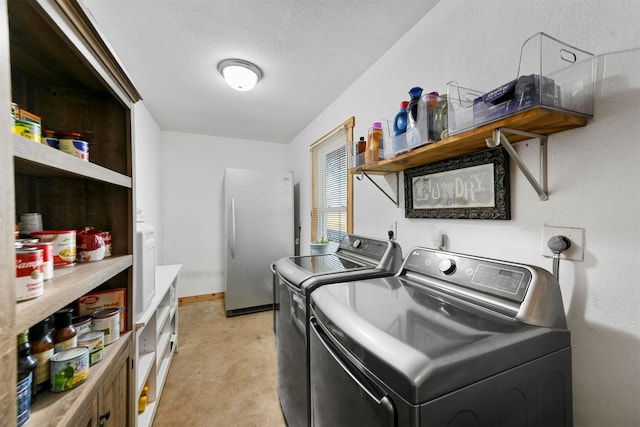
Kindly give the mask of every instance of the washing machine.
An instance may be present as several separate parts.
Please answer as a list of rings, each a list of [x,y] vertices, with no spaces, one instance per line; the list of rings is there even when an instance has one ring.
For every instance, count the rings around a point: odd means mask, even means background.
[[[287,424],[292,427],[308,426],[310,422],[309,377],[308,307],[309,295],[324,285],[352,280],[390,276],[395,275],[402,263],[401,247],[395,241],[348,234],[341,241],[335,253],[307,256],[287,257],[278,260],[273,267],[274,273],[274,323],[276,343],[278,390],[282,410]]]
[[[411,250],[397,274],[393,277],[358,280],[324,286],[311,293],[310,310],[310,388],[312,425],[316,427],[377,426],[571,426],[572,422],[571,346],[560,289],[557,280],[546,270],[533,266],[418,247]]]

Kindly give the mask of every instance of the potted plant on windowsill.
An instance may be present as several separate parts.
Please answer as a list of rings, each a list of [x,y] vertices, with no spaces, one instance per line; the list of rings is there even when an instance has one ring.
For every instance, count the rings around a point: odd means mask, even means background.
[[[316,255],[327,254],[329,251],[329,241],[328,237],[324,236],[319,240],[320,241],[310,243],[311,253],[311,255]]]

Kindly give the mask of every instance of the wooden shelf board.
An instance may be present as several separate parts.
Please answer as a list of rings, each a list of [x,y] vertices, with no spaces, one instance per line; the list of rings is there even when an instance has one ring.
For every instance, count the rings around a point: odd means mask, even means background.
[[[133,259],[132,254],[123,256],[112,256],[96,262],[78,263],[74,266],[54,269],[54,279],[44,282],[44,294],[39,297],[29,300],[16,303],[16,314],[14,328],[14,335],[27,329],[83,295],[132,265]]]
[[[132,178],[87,161],[75,157],[44,144],[40,144],[34,141],[16,134],[12,134],[13,151],[15,162],[14,168],[17,173],[44,177],[75,177],[92,179],[132,189]]]
[[[485,140],[492,137],[494,129],[501,128],[510,128],[542,135],[547,135],[587,125],[587,119],[561,112],[539,107],[450,137],[443,140],[419,147],[409,152],[350,170],[351,175],[365,171],[370,174],[384,175],[403,171],[407,169],[487,149]],[[509,134],[509,142],[518,142],[529,138],[521,135]]]
[[[85,410],[82,406],[86,404],[85,397],[90,394],[96,394],[105,378],[111,373],[110,365],[129,342],[132,333],[128,332],[121,336],[119,340],[105,347],[103,360],[90,367],[89,376],[86,382],[70,390],[58,393],[46,392],[38,394],[35,402],[32,406],[28,426],[51,427],[62,425],[67,425],[76,413]]]

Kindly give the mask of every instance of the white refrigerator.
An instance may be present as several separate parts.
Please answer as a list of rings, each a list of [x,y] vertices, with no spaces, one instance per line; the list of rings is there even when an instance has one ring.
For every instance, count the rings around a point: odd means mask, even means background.
[[[279,172],[243,169],[226,169],[224,177],[224,225],[225,247],[225,294],[224,298],[226,315],[230,316],[272,309],[274,301],[272,264],[280,258],[294,255],[294,208],[293,175],[290,171]]]

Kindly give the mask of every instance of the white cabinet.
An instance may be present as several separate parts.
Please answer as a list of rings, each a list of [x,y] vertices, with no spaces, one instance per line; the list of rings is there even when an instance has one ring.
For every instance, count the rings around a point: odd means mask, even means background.
[[[138,414],[137,421],[137,426],[142,427],[152,426],[154,418],[173,355],[177,348],[178,332],[178,275],[181,265],[156,266],[155,277],[156,287],[154,299],[145,312],[141,313],[136,320],[137,361],[136,378],[136,400],[137,402],[146,384],[148,388],[147,404],[144,411]]]

